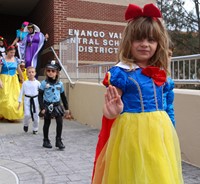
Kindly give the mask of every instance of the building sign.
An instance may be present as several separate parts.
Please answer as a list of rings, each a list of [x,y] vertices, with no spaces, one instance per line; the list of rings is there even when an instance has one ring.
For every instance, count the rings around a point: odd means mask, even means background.
[[[115,54],[117,53],[120,42],[121,37],[122,37],[121,33],[112,32],[100,31],[82,30],[69,29],[68,31],[68,35],[71,36],[78,35],[79,51],[80,52],[94,53],[111,54]],[[75,42],[75,38],[72,38],[68,41],[71,42]]]

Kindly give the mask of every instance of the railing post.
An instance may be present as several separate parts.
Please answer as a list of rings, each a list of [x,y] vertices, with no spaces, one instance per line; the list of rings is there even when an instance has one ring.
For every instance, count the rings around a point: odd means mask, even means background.
[[[59,63],[65,74],[70,82],[70,84],[76,84],[73,82],[72,81],[70,77],[64,67],[62,63],[56,53],[54,49],[53,48],[52,46],[51,49]]]
[[[191,60],[189,60],[189,79],[191,79]]]
[[[98,79],[98,83],[102,82],[101,81],[102,68],[102,66],[100,64],[99,66]]]
[[[195,59],[195,79],[197,79],[197,59]]]
[[[79,51],[79,46],[78,33],[76,33],[76,77],[77,79],[76,80],[80,79],[79,78],[79,65],[78,61],[79,57],[78,59]]]
[[[183,79],[186,79],[185,72],[185,60],[183,60]]]

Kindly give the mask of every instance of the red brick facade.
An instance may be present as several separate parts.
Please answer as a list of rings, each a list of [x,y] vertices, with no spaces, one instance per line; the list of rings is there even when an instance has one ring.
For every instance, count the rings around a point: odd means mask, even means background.
[[[124,13],[127,6],[94,2],[81,0],[40,0],[37,5],[33,10],[28,17],[5,16],[1,16],[1,35],[5,36],[11,44],[15,37],[15,31],[20,27],[22,22],[26,20],[27,21],[34,23],[39,26],[41,30],[44,34],[47,33],[50,35],[49,39],[45,46],[45,51],[47,51],[50,46],[54,46],[57,52],[59,42],[74,34],[75,31],[79,30],[79,37],[80,41],[79,48],[79,61],[87,63],[110,61],[116,61],[116,54],[119,43],[120,38],[125,25],[124,17]],[[41,66],[43,66],[46,61],[54,58],[53,54],[50,52],[43,55],[42,58],[43,61]],[[141,3],[145,3],[144,1],[137,1]]]
[[[40,27],[43,33],[49,33],[50,37],[48,43],[46,44],[46,48],[50,46],[57,45],[61,41],[65,39],[70,35],[74,33],[74,30],[79,30],[80,34],[79,36],[80,40],[79,49],[79,61],[89,61],[93,62],[100,61],[116,61],[116,56],[117,48],[119,43],[119,39],[124,28],[124,12],[126,7],[124,6],[107,4],[90,2],[75,0],[41,0],[36,7],[32,13],[30,18]],[[87,35],[85,36],[83,35],[89,33],[93,35]],[[121,25],[116,25],[118,23]]]

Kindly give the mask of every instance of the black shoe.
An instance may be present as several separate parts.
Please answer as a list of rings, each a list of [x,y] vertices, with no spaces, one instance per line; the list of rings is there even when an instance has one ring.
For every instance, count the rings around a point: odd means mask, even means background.
[[[49,139],[44,139],[43,142],[43,147],[48,148],[52,148],[52,146]]]
[[[28,126],[24,126],[23,128],[24,132],[28,132]]]
[[[33,134],[38,134],[38,131],[33,131]]]
[[[55,146],[59,148],[60,149],[64,149],[65,147],[63,143],[62,144],[62,139],[60,138],[56,138],[56,142]]]

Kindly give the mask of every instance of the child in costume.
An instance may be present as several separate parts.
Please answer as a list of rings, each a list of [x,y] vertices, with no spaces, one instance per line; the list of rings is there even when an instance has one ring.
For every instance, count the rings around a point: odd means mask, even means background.
[[[62,136],[63,117],[64,115],[67,119],[70,114],[69,115],[68,104],[67,99],[65,95],[63,83],[59,80],[59,72],[61,69],[59,65],[54,60],[50,62],[52,63],[47,64],[45,69],[46,79],[41,82],[41,85],[39,91],[39,101],[40,107],[41,113],[40,111],[40,116],[44,116],[43,137],[44,135],[43,143],[43,147],[48,148],[52,148],[51,141],[50,143],[49,136],[49,127],[51,123],[51,118],[55,117],[57,125],[56,132],[56,142],[55,146],[59,148],[60,149],[64,149],[65,147],[62,141],[61,134]],[[65,111],[61,105],[60,101],[62,98],[63,105],[65,109]]]
[[[24,21],[21,26],[21,28],[16,30],[16,37],[12,44],[10,44],[14,46],[16,45],[18,50],[19,58],[22,59],[21,53],[20,50],[20,46],[22,42],[23,39],[27,36],[28,32],[23,30],[25,29],[24,28],[30,23],[26,21]]]
[[[16,37],[12,44],[10,45],[15,45],[19,42],[20,42],[27,36],[28,32],[26,31],[24,31],[24,29],[27,25],[28,27],[29,22],[25,21],[24,21],[21,26],[21,28],[16,30]]]
[[[112,125],[115,119],[109,119],[104,116],[102,118],[102,124],[101,129],[98,136],[98,140],[96,148],[94,163],[92,179],[95,171],[96,162],[98,158],[98,157],[106,143],[110,135],[110,131],[112,127]],[[163,100],[164,110],[166,111],[170,118],[175,128],[175,124],[174,107],[174,103],[173,105],[174,99],[174,90],[173,92],[174,86],[174,82],[169,75],[167,78],[169,90],[166,90],[164,94],[163,95]],[[170,38],[169,41],[169,51],[168,49],[169,64],[170,66],[171,58],[173,53],[174,47],[173,43]],[[107,74],[103,81],[104,86],[108,86],[108,77]],[[170,69],[169,70],[170,72]]]
[[[21,69],[24,80],[24,81],[28,80],[27,74],[25,66],[25,62],[21,61],[20,64],[20,69]],[[22,82],[20,82],[20,79],[19,81],[20,83],[20,90],[22,87]],[[19,74],[17,72],[18,78],[19,78]]]
[[[152,4],[145,5],[143,9],[131,3],[127,9],[125,14],[125,18],[128,22],[123,35],[119,50],[118,58],[120,62],[115,66],[111,68],[107,74],[107,91],[105,95],[105,101],[103,111],[104,116],[109,119],[115,119],[111,126],[111,130],[106,143],[99,153],[94,170],[92,184],[119,184],[123,183],[140,184],[155,184],[159,183],[166,184],[183,184],[180,149],[179,142],[175,129],[169,117],[164,108],[164,92],[172,90],[169,87],[166,74],[168,62],[168,35],[164,26],[160,20],[161,16],[159,9]]]
[[[0,118],[3,118],[11,121],[18,120],[23,118],[23,108],[22,108],[18,111],[17,107],[18,107],[18,99],[20,91],[19,81],[18,79],[17,72],[18,72],[21,83],[24,80],[22,74],[19,64],[19,60],[15,56],[15,47],[13,46],[8,46],[7,48],[5,57],[0,60],[0,111]]]
[[[1,36],[0,37],[0,57],[5,57],[6,53],[7,43],[5,39]]]
[[[39,126],[39,115],[38,117],[39,111],[38,95],[40,84],[41,83],[37,80],[35,78],[36,73],[35,68],[30,66],[26,70],[28,78],[29,79],[23,82],[19,97],[18,101],[19,103],[18,109],[20,109],[22,102],[22,98],[24,95],[24,118],[23,123],[24,127],[23,128],[26,133],[28,130],[29,123],[30,119],[32,119],[33,125],[33,134],[37,134]]]

